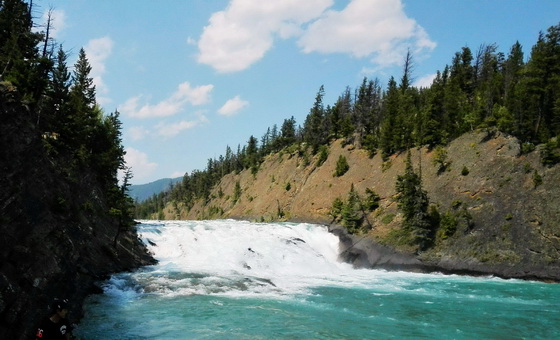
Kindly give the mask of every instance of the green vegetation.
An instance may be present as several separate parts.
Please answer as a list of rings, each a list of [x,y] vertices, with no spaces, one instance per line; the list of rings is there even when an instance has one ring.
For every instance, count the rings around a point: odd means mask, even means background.
[[[380,205],[380,200],[381,200],[380,196],[371,189],[370,188],[366,188],[366,197],[363,203],[363,205],[364,209],[371,212],[376,210]]]
[[[241,198],[242,190],[239,181],[236,181],[234,190],[232,198],[233,200],[233,204],[237,203],[240,198]]]
[[[342,155],[340,155],[338,160],[336,164],[336,168],[333,174],[333,176],[338,177],[343,176],[349,169],[349,165],[347,162],[346,158]]]
[[[345,202],[341,198],[337,198],[333,201],[330,214],[333,218],[333,222],[337,221],[347,228],[350,233],[357,233],[365,230],[363,224],[367,219],[367,214],[374,211],[379,207],[380,196],[370,189],[366,189],[366,197],[364,198],[359,195],[352,184],[346,200]]]
[[[326,145],[322,145],[319,149],[319,156],[316,163],[316,166],[319,167],[327,160],[329,153],[328,147]]]
[[[560,144],[557,137],[552,138],[546,142],[542,151],[541,158],[542,164],[546,166],[553,166],[556,164],[560,163]]]
[[[251,135],[246,146],[238,145],[236,154],[228,145],[224,156],[209,160],[206,170],[185,175],[183,182],[163,197],[164,202],[177,199],[189,207],[197,200],[208,201],[210,191],[225,174],[250,169],[255,175],[266,155],[283,151],[291,156],[298,155],[306,166],[311,157],[319,153],[317,167],[324,163],[326,146],[340,138],[343,145],[352,144],[367,151],[370,156],[380,153],[385,161],[384,171],[391,166],[390,156],[414,147],[427,146],[436,149],[435,163],[441,173],[450,167],[442,146],[465,133],[476,129],[499,130],[517,137],[521,142],[522,153],[527,153],[535,149],[536,144],[547,143],[542,154],[543,164],[550,166],[558,162],[560,152],[556,137],[560,134],[560,68],[560,23],[542,33],[526,58],[520,44],[515,42],[507,52],[500,52],[495,44],[481,45],[475,52],[465,46],[453,55],[449,64],[437,72],[430,87],[418,88],[411,85],[413,57],[409,51],[404,61],[403,74],[399,79],[391,77],[384,90],[378,79],[364,79],[353,92],[348,86],[332,105],[324,105],[325,88],[321,85],[302,127],[298,126],[294,118],[285,119],[280,128],[276,125],[266,131],[259,142]],[[141,204],[154,208],[158,208],[158,196]],[[468,169],[463,168],[462,175],[468,175]],[[344,171],[337,171],[341,176]]]
[[[381,220],[382,223],[387,225],[388,224],[389,224],[394,220],[395,216],[395,214],[391,213],[384,215]]]
[[[440,174],[445,171],[449,169],[450,163],[447,159],[447,150],[441,146],[437,146],[435,150],[435,152],[434,157],[432,161],[433,165],[437,167],[437,173]]]
[[[398,207],[404,215],[403,229],[411,234],[416,243],[422,249],[426,248],[430,240],[430,234],[432,229],[432,225],[428,214],[429,200],[426,192],[423,188],[420,176],[415,172],[412,165],[410,151],[407,155],[405,174],[397,176],[396,188]]]
[[[542,176],[540,175],[536,169],[533,172],[533,178],[534,188],[535,188],[541,185],[543,182]]]
[[[439,223],[439,227],[437,233],[437,240],[444,240],[448,238],[454,234],[457,229],[458,223],[457,217],[453,213],[447,212],[441,216]]]
[[[90,75],[91,67],[83,48],[79,50],[77,61],[70,70],[67,64],[67,54],[61,46],[51,38],[50,25],[43,32],[37,32],[34,28],[30,7],[24,0],[5,0],[0,2],[0,85],[4,93],[0,101],[4,105],[8,100],[14,105],[25,107],[33,116],[35,134],[42,137],[43,152],[60,176],[60,181],[81,188],[85,188],[83,195],[88,195],[92,185],[98,186],[102,192],[98,194],[91,193],[91,199],[88,211],[94,211],[111,217],[119,227],[115,240],[121,231],[131,226],[133,222],[133,203],[127,194],[128,188],[132,174],[125,166],[121,134],[121,124],[118,111],[106,115],[96,101],[96,88]],[[75,204],[85,204],[69,197],[57,197],[54,203],[54,211],[60,213],[73,209],[78,209]],[[123,184],[119,186],[118,175],[119,170],[125,173]]]

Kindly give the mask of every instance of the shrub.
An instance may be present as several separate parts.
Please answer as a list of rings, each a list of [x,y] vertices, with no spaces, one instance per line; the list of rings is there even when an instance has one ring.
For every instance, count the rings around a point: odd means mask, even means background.
[[[536,147],[535,146],[533,143],[526,142],[521,144],[521,153],[523,154],[527,154],[535,150]]]
[[[234,204],[240,199],[242,191],[239,180],[238,182],[237,180],[236,182],[233,195],[233,200]]]
[[[327,146],[323,145],[319,148],[319,152],[318,159],[316,165],[318,167],[320,167],[327,159],[329,154]]]
[[[343,175],[349,170],[349,166],[347,161],[345,157],[342,155],[340,155],[338,160],[336,164],[336,170],[335,168],[334,176],[339,177]]]
[[[536,169],[533,172],[533,178],[534,186],[535,188],[542,184],[543,182],[542,176],[538,173]]]
[[[543,165],[550,167],[560,162],[560,152],[558,142],[556,138],[551,138],[545,145],[541,152],[541,161]]]
[[[287,182],[285,188],[286,192],[287,191],[291,190],[291,183],[289,182]]]
[[[465,166],[464,166],[461,171],[461,175],[463,176],[467,176],[470,172],[468,168]]]
[[[344,208],[344,203],[340,197],[338,197],[334,199],[331,209],[329,213],[335,220],[338,220],[339,219],[342,212],[343,206]]]
[[[381,219],[381,222],[384,224],[389,224],[394,220],[395,214],[391,213],[390,213],[386,215]]]
[[[452,207],[453,209],[457,209],[464,203],[460,200],[456,200],[452,202]]]
[[[380,196],[371,189],[367,187],[366,192],[366,197],[364,203],[364,208],[369,211],[371,212],[377,209],[380,205]]]
[[[436,147],[435,154],[433,159],[432,162],[437,169],[437,173],[440,174],[446,170],[447,170],[449,166],[452,163],[447,160],[447,153],[446,149],[441,146],[437,146],[439,147]]]
[[[445,213],[445,214],[441,216],[439,228],[437,234],[439,239],[444,240],[448,238],[454,234],[457,228],[458,222],[456,217],[452,214],[448,212]]]

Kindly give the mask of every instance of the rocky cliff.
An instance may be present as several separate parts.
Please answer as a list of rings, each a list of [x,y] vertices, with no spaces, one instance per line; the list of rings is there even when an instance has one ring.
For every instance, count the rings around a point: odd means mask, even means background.
[[[361,195],[368,187],[381,196],[381,203],[379,208],[367,216],[366,223],[372,226],[368,232],[360,235],[350,235],[342,228],[333,229],[342,239],[342,257],[358,266],[474,274],[491,274],[505,277],[550,280],[560,281],[560,166],[546,167],[541,164],[539,147],[527,154],[521,154],[519,140],[495,131],[476,131],[456,139],[445,148],[447,155],[444,161],[434,165],[436,151],[425,148],[412,150],[412,160],[417,171],[421,171],[424,185],[432,205],[443,215],[447,213],[455,219],[456,231],[426,250],[421,252],[401,244],[398,234],[402,219],[395,200],[395,185],[397,176],[404,173],[406,154],[395,155],[385,162],[380,155],[371,158],[362,150],[349,146],[342,146],[340,140],[331,144],[328,158],[321,166],[317,166],[317,160],[288,149],[280,153],[268,156],[255,175],[248,171],[226,175],[214,189],[209,202],[198,202],[189,211],[178,202],[168,203],[164,216],[169,219],[237,218],[259,221],[288,220],[329,224],[333,221],[329,213],[335,197],[346,198],[352,184]],[[339,155],[346,157],[350,168],[342,177],[333,176]],[[234,192],[237,181],[241,188],[241,194]]]
[[[47,307],[54,297],[70,299],[70,320],[76,320],[81,314],[81,303],[86,296],[95,290],[95,282],[106,277],[111,273],[130,270],[153,261],[133,229],[122,231],[117,238],[118,225],[108,213],[105,193],[90,172],[85,168],[79,178],[69,178],[63,169],[57,168],[51,157],[46,157],[44,138],[50,138],[37,132],[36,123],[39,118],[33,110],[23,104],[13,88],[0,83],[0,169],[0,339],[28,339],[32,337],[38,322],[47,314]]]

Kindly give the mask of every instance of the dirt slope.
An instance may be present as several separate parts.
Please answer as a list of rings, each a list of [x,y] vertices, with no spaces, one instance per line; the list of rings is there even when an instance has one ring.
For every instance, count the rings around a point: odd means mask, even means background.
[[[436,151],[412,149],[412,159],[416,171],[421,166],[423,183],[432,204],[436,205],[440,213],[450,212],[458,216],[468,214],[469,218],[459,218],[458,228],[454,235],[426,252],[409,255],[426,268],[454,272],[490,273],[502,276],[560,280],[560,164],[550,168],[541,165],[539,149],[526,155],[520,155],[520,144],[515,138],[497,132],[479,131],[462,136],[446,147],[448,167],[440,172],[433,162]],[[259,221],[288,220],[329,224],[332,219],[328,214],[336,196],[345,199],[352,184],[362,196],[367,188],[373,189],[382,199],[380,208],[367,217],[373,228],[366,236],[369,246],[376,247],[381,243],[406,254],[409,249],[400,248],[388,236],[391,230],[400,227],[401,218],[394,199],[396,177],[404,172],[405,154],[395,155],[386,162],[378,155],[370,159],[366,152],[349,146],[342,147],[339,140],[330,145],[329,157],[322,166],[316,167],[316,158],[308,159],[286,151],[268,157],[254,176],[249,170],[240,173],[226,175],[213,191],[211,201],[206,204],[199,202],[188,212],[176,203],[168,205],[164,216],[169,219],[238,218]],[[340,177],[333,176],[339,155],[345,156],[350,166],[349,172]],[[240,183],[242,193],[237,201],[233,201],[236,181]],[[374,259],[356,261],[366,266],[380,265]]]

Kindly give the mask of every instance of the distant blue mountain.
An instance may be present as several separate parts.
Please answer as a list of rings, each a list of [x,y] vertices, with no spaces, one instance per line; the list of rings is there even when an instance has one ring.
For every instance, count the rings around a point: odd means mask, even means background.
[[[182,176],[177,178],[166,178],[157,180],[146,184],[136,185],[131,185],[129,188],[129,195],[135,200],[141,202],[151,197],[155,194],[158,194],[169,189],[173,185],[178,182],[182,180]]]

